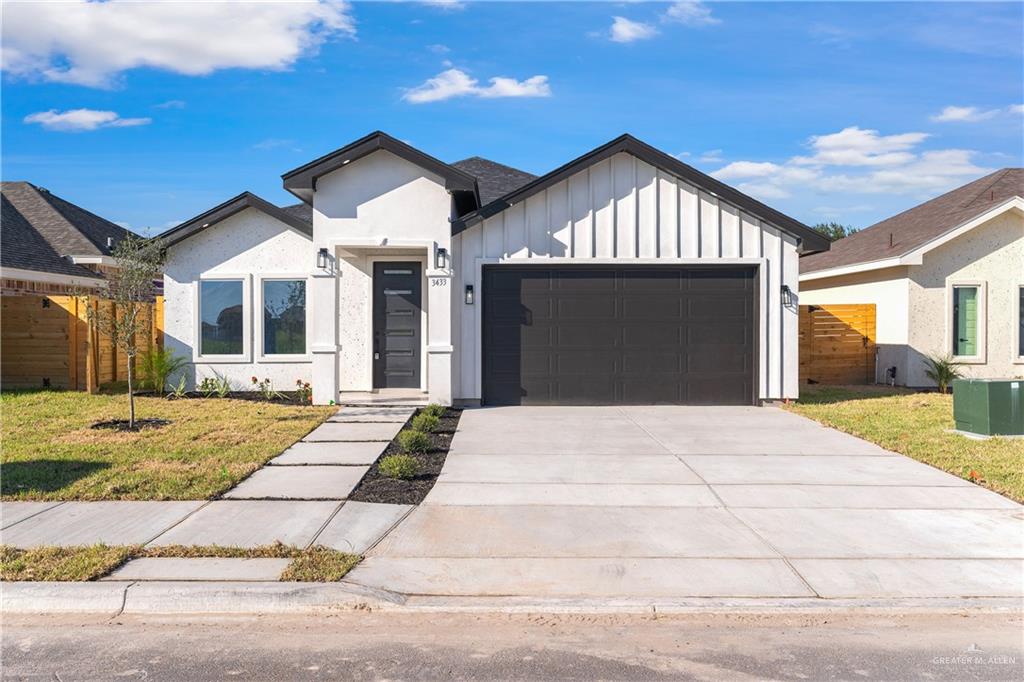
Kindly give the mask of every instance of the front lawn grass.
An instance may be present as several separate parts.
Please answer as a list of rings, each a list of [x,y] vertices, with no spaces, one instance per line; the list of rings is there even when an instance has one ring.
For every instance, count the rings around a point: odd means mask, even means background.
[[[1024,502],[1024,440],[998,437],[986,440],[976,440],[948,431],[954,428],[952,396],[872,386],[858,387],[813,386],[801,388],[800,402],[789,405],[788,409],[826,425],[859,437],[984,486],[1019,502]]]
[[[0,492],[3,500],[174,500],[207,499],[226,491],[325,420],[336,408],[304,406],[231,399],[202,399],[170,400],[160,397],[137,397],[137,417],[168,419],[171,425],[132,432],[89,428],[95,422],[128,417],[126,395],[96,395],[67,391],[34,391],[1,393],[3,447],[0,456]]]
[[[292,560],[282,574],[280,581],[319,582],[335,582],[341,580],[363,557],[323,547],[299,548],[277,543],[272,545],[250,548],[211,546],[168,546],[145,548],[138,546],[109,546],[101,545],[70,547],[46,547],[23,549],[0,545],[0,581],[68,581],[79,582],[96,580],[112,572],[131,559],[144,558],[287,558]]]

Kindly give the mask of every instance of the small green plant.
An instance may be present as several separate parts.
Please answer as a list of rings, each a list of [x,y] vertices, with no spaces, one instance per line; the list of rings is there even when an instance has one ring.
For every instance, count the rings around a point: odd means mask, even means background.
[[[404,480],[409,480],[415,477],[419,471],[419,462],[412,456],[405,454],[396,454],[383,457],[379,462],[378,467],[381,474],[389,478]]]
[[[411,424],[412,429],[424,433],[429,433],[434,431],[437,427],[439,423],[439,417],[425,413],[420,413],[413,418]]]
[[[296,402],[300,404],[308,404],[312,402],[312,395],[311,384],[300,379],[296,381],[296,388],[295,392]],[[331,403],[333,406],[334,402],[332,399]]]
[[[408,453],[424,453],[430,448],[430,437],[425,433],[409,429],[404,429],[397,435],[397,442],[402,451]]]
[[[215,392],[218,398],[226,398],[234,388],[230,379],[224,376],[217,375],[215,381]]]
[[[169,377],[183,369],[189,363],[186,359],[176,355],[172,349],[156,347],[141,354],[141,372],[144,384],[158,392],[162,392],[167,384]]]
[[[212,377],[205,377],[197,387],[197,391],[205,398],[211,398],[217,391],[217,380]]]
[[[937,384],[939,392],[944,394],[948,392],[949,387],[953,380],[962,377],[962,373],[960,369],[961,363],[954,361],[951,355],[947,354],[945,355],[938,355],[926,356],[925,361],[926,367],[925,372],[926,376]]]
[[[169,396],[177,399],[181,399],[185,398],[187,394],[186,387],[186,379],[185,375],[182,375],[177,384],[172,386]]]
[[[261,395],[266,400],[271,401],[278,398],[285,398],[282,394],[274,389],[272,382],[269,378],[259,381],[256,376],[252,376],[251,381]]]
[[[427,414],[439,418],[443,417],[446,411],[446,407],[438,403],[432,403],[423,407],[420,414]]]

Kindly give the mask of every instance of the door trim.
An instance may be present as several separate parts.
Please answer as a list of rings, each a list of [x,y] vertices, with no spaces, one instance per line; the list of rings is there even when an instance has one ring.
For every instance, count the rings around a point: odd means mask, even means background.
[[[428,306],[427,256],[420,254],[412,255],[367,255],[366,259],[369,283],[369,303],[366,314],[366,327],[368,331],[365,342],[366,362],[365,366],[371,391],[380,390],[374,384],[373,340],[374,328],[374,270],[377,262],[415,262],[420,264],[421,272],[421,302],[420,357],[420,390],[426,392],[428,388],[427,364]]]
[[[478,311],[476,315],[476,388],[481,406],[486,404],[483,387],[486,354],[483,349],[484,341],[483,326],[487,296],[484,285],[484,270],[504,267],[519,268],[526,266],[541,268],[565,268],[570,267],[611,269],[637,266],[668,269],[750,269],[753,273],[753,345],[752,356],[753,364],[751,393],[753,406],[760,406],[764,399],[761,393],[761,379],[764,369],[761,359],[762,335],[768,334],[767,321],[761,310],[765,303],[763,295],[767,273],[767,258],[729,258],[717,259],[709,263],[707,259],[616,259],[612,258],[583,260],[563,258],[537,259],[506,259],[477,257],[475,261],[475,281],[478,294]]]

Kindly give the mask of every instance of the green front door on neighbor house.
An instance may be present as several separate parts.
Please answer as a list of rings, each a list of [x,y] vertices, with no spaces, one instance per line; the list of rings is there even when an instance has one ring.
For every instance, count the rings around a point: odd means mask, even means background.
[[[973,286],[964,286],[962,287],[954,287],[953,334],[953,355],[958,356],[977,356],[978,288]]]

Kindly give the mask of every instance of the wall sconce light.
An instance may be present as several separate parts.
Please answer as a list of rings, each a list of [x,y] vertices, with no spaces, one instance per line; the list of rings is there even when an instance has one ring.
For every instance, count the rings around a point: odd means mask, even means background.
[[[439,270],[443,270],[447,268],[448,264],[448,251],[444,248],[440,247],[436,249],[435,258],[435,268]]]
[[[465,303],[468,305],[474,305],[474,289],[473,285],[469,284],[465,286]]]
[[[793,304],[793,293],[788,285],[783,284],[781,287],[781,298],[783,306],[788,307]]]
[[[325,248],[320,248],[317,253],[317,267],[321,269],[326,269],[328,266],[328,250]]]

